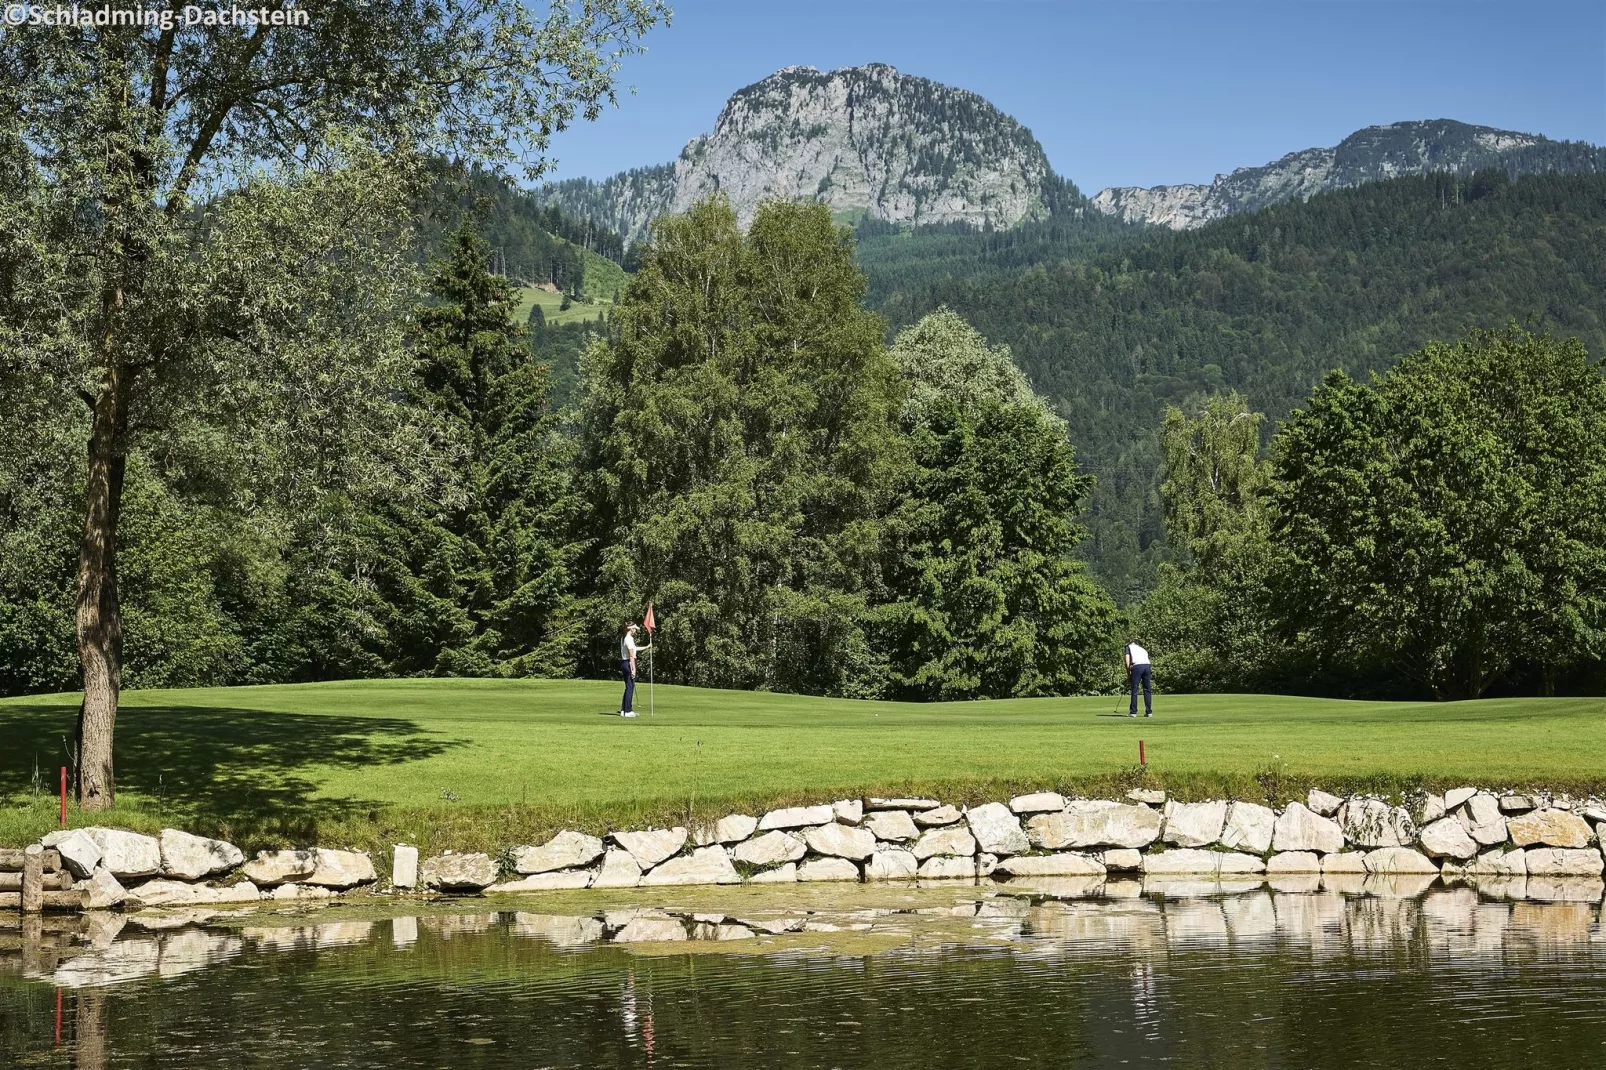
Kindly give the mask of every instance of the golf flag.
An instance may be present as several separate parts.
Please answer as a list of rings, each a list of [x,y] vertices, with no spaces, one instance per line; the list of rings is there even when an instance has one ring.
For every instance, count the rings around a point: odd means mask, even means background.
[[[643,626],[651,638],[656,626],[653,605],[650,601],[644,613]]]

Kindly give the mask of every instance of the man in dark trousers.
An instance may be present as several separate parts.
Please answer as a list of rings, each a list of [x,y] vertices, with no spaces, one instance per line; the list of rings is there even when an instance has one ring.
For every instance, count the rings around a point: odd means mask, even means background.
[[[1139,687],[1140,683],[1144,700],[1145,717],[1152,717],[1152,673],[1149,653],[1135,641],[1126,644],[1124,655],[1124,661],[1128,677],[1131,697],[1129,717],[1136,718]]]

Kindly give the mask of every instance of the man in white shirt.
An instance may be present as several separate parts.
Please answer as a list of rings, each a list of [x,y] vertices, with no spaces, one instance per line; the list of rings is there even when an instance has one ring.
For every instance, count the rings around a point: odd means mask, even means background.
[[[638,647],[634,638],[640,629],[635,623],[629,622],[621,629],[621,668],[624,680],[624,692],[620,716],[632,718],[638,716],[633,709],[633,697],[636,674],[636,655],[639,650],[650,649],[650,643],[645,647]]]
[[[1136,718],[1139,687],[1140,683],[1144,700],[1145,717],[1152,717],[1152,674],[1150,658],[1148,652],[1134,640],[1125,646],[1124,661],[1128,677],[1131,699],[1129,717]]]

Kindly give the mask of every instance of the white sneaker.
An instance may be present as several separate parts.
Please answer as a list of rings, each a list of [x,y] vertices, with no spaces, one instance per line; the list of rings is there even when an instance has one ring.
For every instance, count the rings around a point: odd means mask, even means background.
[[[621,717],[634,718],[638,717],[638,713],[635,711],[625,711],[621,713]]]

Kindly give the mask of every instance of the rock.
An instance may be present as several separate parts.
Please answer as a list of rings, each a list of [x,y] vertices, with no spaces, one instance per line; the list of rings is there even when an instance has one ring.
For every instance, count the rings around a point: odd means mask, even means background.
[[[1258,874],[1265,872],[1265,863],[1259,859],[1233,852],[1220,852],[1185,848],[1149,854],[1144,857],[1143,872],[1147,875]]]
[[[798,868],[797,879],[801,882],[834,881],[859,881],[860,875],[858,867],[848,860],[840,858],[822,858],[808,861]]]
[[[1239,852],[1216,852],[1219,860],[1219,873],[1224,877],[1231,875],[1256,875],[1265,873],[1266,863],[1260,858]]]
[[[755,866],[767,866],[782,862],[801,860],[808,850],[805,841],[796,835],[780,831],[773,831],[739,844],[732,851],[736,861]]]
[[[629,852],[643,870],[648,870],[680,852],[687,840],[687,831],[683,826],[670,829],[610,833],[611,839]]]
[[[622,888],[635,887],[639,884],[642,874],[642,870],[634,858],[628,851],[621,848],[610,848],[604,854],[602,864],[590,886],[597,888]]]
[[[425,860],[420,871],[420,877],[425,887],[448,891],[480,890],[494,883],[499,875],[500,866],[485,853],[454,854],[436,856]]]
[[[962,827],[950,827],[928,831],[922,835],[912,849],[916,858],[923,861],[937,855],[972,856],[977,852],[977,843],[969,829]]]
[[[1499,810],[1498,800],[1492,795],[1480,792],[1470,797],[1457,817],[1470,836],[1479,843],[1487,846],[1508,842],[1508,833],[1505,819]]]
[[[724,848],[715,845],[695,849],[691,855],[673,858],[663,863],[641,878],[642,886],[729,884],[742,883]]]
[[[894,880],[913,879],[917,876],[918,861],[911,851],[896,848],[878,850],[871,857],[865,868],[865,876],[867,880]]]
[[[1472,858],[1477,852],[1478,845],[1466,831],[1460,821],[1452,817],[1444,817],[1424,827],[1419,834],[1419,841],[1424,851],[1433,858],[1466,859]]]
[[[1462,787],[1446,792],[1443,798],[1443,803],[1447,812],[1453,812],[1479,792],[1473,787]]]
[[[837,822],[849,825],[858,825],[863,817],[863,805],[861,800],[843,800],[832,803],[832,809]]]
[[[360,884],[371,883],[378,878],[368,853],[317,848],[316,853],[317,865],[313,873],[303,879],[302,883],[336,889],[346,889]]]
[[[966,815],[967,823],[978,844],[981,851],[999,855],[1010,855],[1021,854],[1031,848],[1028,839],[1013,809],[1013,801],[1009,807],[999,803],[990,803],[968,809]]]
[[[1321,860],[1315,853],[1304,851],[1289,851],[1272,855],[1265,865],[1268,876],[1291,874],[1320,873],[1321,869]]]
[[[101,853],[100,864],[119,879],[153,876],[161,872],[161,857],[160,844],[156,838],[126,831],[101,827],[88,827],[81,831],[92,840]]]
[[[1027,821],[1028,838],[1034,846],[1050,849],[1093,847],[1097,846],[1139,848],[1147,846],[1159,837],[1162,820],[1160,812],[1144,806],[1101,801],[1072,801],[1062,812],[1036,815]]]
[[[1278,852],[1289,851],[1312,851],[1323,854],[1341,851],[1344,846],[1344,835],[1338,823],[1297,802],[1291,802],[1274,824],[1272,849]]]
[[[754,874],[747,879],[749,883],[795,883],[798,878],[798,866],[794,863],[789,862],[781,866]]]
[[[960,857],[945,855],[930,857],[920,864],[917,874],[920,879],[974,879],[976,875],[975,859],[971,857]]]
[[[978,877],[988,877],[996,870],[1001,859],[998,855],[983,852],[976,856],[976,869]]]
[[[665,942],[686,941],[688,937],[685,925],[679,918],[638,917],[625,924],[613,937],[615,943]]]
[[[224,841],[197,836],[176,829],[166,828],[161,831],[159,841],[162,873],[167,876],[188,880],[198,880],[215,874],[229,872],[244,862],[243,853],[235,846]]]
[[[914,814],[913,819],[917,825],[928,828],[950,825],[958,822],[963,815],[957,808],[951,805],[946,805]]]
[[[726,941],[756,938],[756,933],[746,926],[738,924],[720,924],[713,927],[712,938],[717,941]]]
[[[1415,840],[1415,830],[1408,814],[1403,808],[1390,806],[1382,801],[1357,797],[1349,799],[1340,809],[1336,819],[1346,838],[1357,846],[1374,848],[1403,846]]]
[[[82,882],[81,891],[83,897],[82,904],[84,910],[104,910],[121,904],[126,896],[125,890],[110,871],[104,868],[97,868]]]
[[[1255,854],[1263,854],[1270,850],[1276,821],[1276,813],[1270,808],[1262,805],[1235,800],[1228,808],[1222,833],[1219,841],[1223,846],[1242,850]]]
[[[263,887],[270,887],[289,882],[299,881],[312,875],[317,870],[317,852],[312,850],[259,851],[256,858],[244,864],[242,870],[246,878]]]
[[[1538,845],[1561,848],[1582,849],[1589,845],[1594,838],[1592,830],[1586,821],[1576,814],[1563,810],[1551,808],[1535,810],[1509,819],[1507,825],[1511,841],[1519,847]]]
[[[768,812],[761,819],[758,825],[758,831],[798,828],[827,824],[834,820],[834,811],[830,805],[817,805],[814,806],[785,808]]]
[[[258,901],[261,897],[261,891],[250,881],[230,886],[216,887],[173,880],[164,878],[148,881],[126,892],[124,903],[138,909],[153,907],[199,905]]]
[[[1173,800],[1166,804],[1164,831],[1162,837],[1165,842],[1183,847],[1202,847],[1214,843],[1221,836],[1226,815],[1227,803],[1219,800],[1196,803],[1180,803]]]
[[[867,860],[876,851],[876,839],[872,832],[866,829],[835,823],[814,828],[805,829],[804,836],[807,846],[819,855],[844,858],[857,862]]]
[[[1118,848],[1104,851],[1101,856],[1102,865],[1108,870],[1128,872],[1141,871],[1143,854],[1138,850],[1127,848]]]
[[[1126,798],[1132,802],[1158,806],[1162,806],[1167,800],[1167,792],[1157,789],[1131,789],[1126,794]]]
[[[1365,854],[1361,852],[1338,852],[1323,855],[1321,862],[1321,870],[1323,874],[1365,874],[1367,871],[1365,863]]]
[[[1105,874],[1107,866],[1090,857],[1076,853],[1057,853],[1048,855],[1020,856],[1002,859],[997,865],[996,872],[1009,876],[1029,877],[1040,876],[1095,876]]]
[[[271,894],[271,898],[276,901],[314,900],[331,898],[335,893],[329,888],[295,883],[285,883],[274,887]]]
[[[1015,814],[1025,814],[1060,811],[1064,809],[1067,800],[1061,795],[1054,792],[1037,792],[1014,797],[1010,800],[1008,808]]]
[[[918,798],[871,798],[866,801],[866,809],[872,811],[900,810],[913,811],[920,811],[934,809],[941,805],[938,800]]]
[[[916,839],[920,831],[907,811],[895,810],[870,813],[864,820],[864,827],[870,830],[879,841],[902,842]]]
[[[1430,795],[1421,800],[1420,813],[1420,824],[1425,825],[1444,817],[1448,811],[1441,796]]]
[[[1588,805],[1582,809],[1581,814],[1586,820],[1597,824],[1606,823],[1606,807],[1594,805]]]
[[[733,814],[720,819],[713,826],[700,828],[693,842],[698,846],[707,846],[713,844],[734,844],[748,839],[756,831],[759,818],[742,814]]]
[[[393,847],[393,866],[392,887],[400,889],[411,889],[416,887],[418,882],[419,853],[417,848],[410,845],[398,844]]]
[[[560,870],[525,876],[517,880],[490,885],[483,890],[489,893],[514,893],[549,890],[580,889],[591,886],[596,875],[593,870]]]
[[[1507,814],[1522,813],[1535,809],[1539,804],[1532,797],[1523,795],[1508,795],[1500,797],[1498,804],[1500,811]]]
[[[82,880],[90,877],[98,867],[102,857],[100,848],[90,836],[81,829],[69,830],[53,843],[46,843],[47,848],[53,846],[60,856],[64,867],[77,879]]]
[[[1441,869],[1441,875],[1446,878],[1458,877],[1507,879],[1525,877],[1527,873],[1525,852],[1521,850],[1505,851],[1496,850],[1484,853],[1463,864],[1446,860]]]
[[[1601,875],[1606,865],[1601,852],[1591,849],[1546,848],[1529,848],[1525,853],[1526,869],[1528,877],[1576,877]]]
[[[521,846],[514,851],[514,870],[521,874],[533,874],[587,866],[604,854],[604,843],[600,838],[579,832],[566,830],[560,832],[544,844],[537,846]]]
[[[1426,856],[1408,847],[1383,847],[1367,852],[1364,857],[1364,865],[1368,874],[1438,874],[1438,867]]]
[[[1306,806],[1310,811],[1320,816],[1329,817],[1335,814],[1342,805],[1344,800],[1338,796],[1313,788],[1308,792]]]

